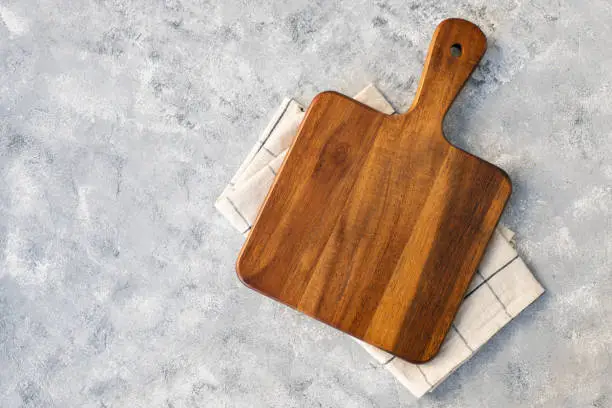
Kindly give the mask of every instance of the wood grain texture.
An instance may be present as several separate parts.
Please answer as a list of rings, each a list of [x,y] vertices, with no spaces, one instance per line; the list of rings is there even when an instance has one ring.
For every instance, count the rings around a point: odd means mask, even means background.
[[[409,111],[401,115],[385,115],[335,92],[324,92],[314,99],[237,262],[238,275],[247,286],[343,331],[411,362],[426,362],[437,353],[511,192],[511,182],[502,170],[449,144],[442,134],[442,121],[448,109],[486,49],[486,39],[478,27],[464,20],[450,19],[442,22],[435,31],[415,100]],[[456,57],[450,49],[455,43],[461,46],[461,55]]]

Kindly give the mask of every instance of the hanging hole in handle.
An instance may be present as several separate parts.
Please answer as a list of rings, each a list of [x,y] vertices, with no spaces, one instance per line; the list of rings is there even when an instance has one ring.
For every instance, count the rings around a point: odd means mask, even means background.
[[[450,47],[450,53],[452,56],[457,58],[461,56],[462,54],[462,47],[460,44],[456,43]]]

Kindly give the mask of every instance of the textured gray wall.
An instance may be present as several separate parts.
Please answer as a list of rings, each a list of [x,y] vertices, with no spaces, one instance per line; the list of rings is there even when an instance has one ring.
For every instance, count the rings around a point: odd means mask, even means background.
[[[0,0],[0,407],[293,407],[482,406],[611,407],[612,228],[612,5],[607,1],[340,1],[252,1]],[[446,134],[454,143],[505,168],[516,187],[503,221],[518,233],[519,249],[548,292],[431,395],[418,402],[383,370],[372,365],[367,354],[349,338],[251,292],[239,284],[234,272],[234,261],[242,240],[214,210],[212,204],[283,97],[292,94],[305,104],[320,90],[335,89],[350,95],[374,81],[400,111],[409,107],[433,29],[440,20],[454,15],[479,23],[489,38],[489,51],[445,121]]]

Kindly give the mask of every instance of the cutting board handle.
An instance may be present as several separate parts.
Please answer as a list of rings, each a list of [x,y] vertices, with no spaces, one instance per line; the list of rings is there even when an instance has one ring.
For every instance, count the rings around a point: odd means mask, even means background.
[[[468,21],[460,19],[448,19],[441,22],[436,29],[432,39],[415,99],[410,111],[421,110],[428,116],[439,119],[441,123],[446,113],[457,95],[485,52],[486,48],[486,38],[478,26]]]

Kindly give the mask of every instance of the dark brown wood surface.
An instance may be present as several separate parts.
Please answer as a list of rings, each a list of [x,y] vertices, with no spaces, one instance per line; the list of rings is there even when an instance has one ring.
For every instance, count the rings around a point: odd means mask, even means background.
[[[314,99],[237,262],[238,275],[247,286],[343,331],[411,362],[426,362],[437,353],[511,192],[511,181],[502,170],[449,144],[442,134],[442,121],[446,112],[486,49],[486,38],[477,26],[464,20],[450,19],[442,22],[435,31],[414,103],[406,114],[386,115],[337,93],[325,91]]]

